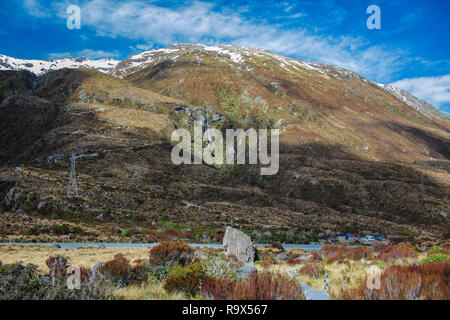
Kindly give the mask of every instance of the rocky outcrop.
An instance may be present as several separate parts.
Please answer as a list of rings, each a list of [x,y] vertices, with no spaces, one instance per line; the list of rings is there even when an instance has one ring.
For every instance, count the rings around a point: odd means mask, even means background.
[[[288,260],[288,255],[287,257],[286,253],[282,252],[283,253],[280,253],[276,255],[275,255],[274,259],[278,262],[282,262]]]
[[[255,253],[255,249],[251,240],[250,237],[241,231],[238,230],[231,227],[227,227],[223,240],[223,244],[226,256],[230,256],[233,255],[238,261],[246,263],[254,261]]]
[[[256,272],[258,271],[253,263],[247,263],[242,267],[235,270],[235,273],[240,277],[248,277],[251,273]]]

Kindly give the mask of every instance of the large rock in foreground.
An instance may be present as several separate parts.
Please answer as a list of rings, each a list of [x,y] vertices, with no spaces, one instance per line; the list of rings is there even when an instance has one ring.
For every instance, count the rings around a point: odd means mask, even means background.
[[[249,236],[242,232],[238,230],[231,227],[227,227],[223,240],[223,244],[226,256],[234,255],[238,261],[246,263],[254,261],[255,254],[255,250],[253,246],[252,242]]]

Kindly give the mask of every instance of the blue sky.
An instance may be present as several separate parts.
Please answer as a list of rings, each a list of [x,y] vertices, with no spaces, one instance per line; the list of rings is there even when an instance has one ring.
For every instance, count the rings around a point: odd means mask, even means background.
[[[86,56],[95,59],[105,57],[122,59],[132,54],[154,48],[160,48],[178,42],[194,42],[208,45],[231,44],[267,49],[284,55],[303,60],[337,65],[355,71],[371,80],[383,83],[392,83],[433,104],[450,116],[450,18],[450,1],[438,0],[311,0],[283,1],[247,0],[208,1],[82,0],[55,1],[39,0],[2,0],[0,7],[0,53],[19,58],[47,59],[71,56]],[[69,5],[79,5],[82,11],[81,30],[69,30],[66,26],[66,10]],[[381,8],[381,30],[370,30],[366,27],[367,7],[374,4]]]

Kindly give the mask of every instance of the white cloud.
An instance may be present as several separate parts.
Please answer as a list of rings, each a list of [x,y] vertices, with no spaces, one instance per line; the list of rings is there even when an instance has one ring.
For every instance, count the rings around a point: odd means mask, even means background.
[[[61,59],[69,57],[70,57],[73,55],[69,52],[62,52],[60,53],[52,53],[48,55],[48,59],[51,60],[57,59]]]
[[[91,59],[114,58],[120,58],[120,55],[118,51],[110,52],[105,51],[101,50],[83,49],[83,50],[73,53],[68,52],[58,53],[51,53],[48,57],[48,59],[52,60],[53,59],[61,59],[69,57],[85,57]]]
[[[403,89],[417,97],[426,101],[430,103],[439,108],[446,105],[450,105],[450,74],[442,76],[434,77],[425,77],[406,79],[394,82],[392,85]]]
[[[88,0],[80,2],[82,17],[82,28],[93,28],[99,36],[122,37],[135,40],[142,45],[150,44],[168,45],[178,42],[189,42],[202,43],[207,45],[232,44],[265,49],[300,59],[337,65],[361,74],[374,81],[383,82],[393,81],[392,75],[401,70],[409,61],[404,52],[379,46],[372,46],[361,38],[351,37],[335,37],[318,34],[302,28],[285,30],[281,25],[269,24],[265,21],[244,16],[245,10],[230,11],[225,8],[218,10],[214,4],[198,1],[169,8],[156,5],[150,1],[136,0],[125,1],[113,0]],[[53,4],[48,8],[61,19],[66,17],[65,11],[70,0],[64,0]],[[335,19],[339,20],[346,15],[344,10],[337,11]],[[28,0],[30,8],[39,1]],[[292,10],[287,10],[286,19],[292,16]]]
[[[239,14],[228,11],[216,11],[213,3],[195,2],[174,8],[165,8],[139,0],[135,0],[124,2],[107,0],[92,0],[85,3],[82,7],[82,25],[94,27],[99,35],[113,37],[119,36],[136,40],[167,45],[177,42],[197,42],[207,44],[232,44],[267,49],[278,53],[316,62],[334,64],[357,72],[377,81],[390,81],[393,73],[401,69],[406,62],[402,51],[391,51],[381,47],[371,47],[362,39],[351,37],[343,37],[337,38],[314,34],[304,29],[292,30],[284,30],[280,27],[249,20]]]
[[[92,59],[111,58],[118,58],[121,56],[119,52],[118,51],[110,52],[105,51],[101,50],[84,49],[84,50],[76,52],[76,56],[81,56],[86,57]]]
[[[49,17],[51,14],[50,10],[49,10],[40,4],[40,1],[36,0],[24,0],[23,2],[23,6],[31,16],[38,17],[38,18]]]

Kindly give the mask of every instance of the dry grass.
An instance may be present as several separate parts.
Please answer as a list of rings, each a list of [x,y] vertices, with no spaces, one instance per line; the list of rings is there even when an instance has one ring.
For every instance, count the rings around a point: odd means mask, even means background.
[[[117,125],[141,128],[150,128],[158,133],[160,133],[168,136],[169,131],[171,133],[174,128],[172,123],[168,116],[161,114],[154,113],[154,112],[131,109],[113,107],[105,105],[101,105],[101,107],[96,106],[97,110],[97,115],[99,119],[104,120]]]
[[[97,262],[105,262],[113,259],[116,254],[121,253],[130,261],[133,261],[137,259],[148,259],[148,248],[107,248],[91,247],[71,249],[61,249],[50,246],[40,246],[36,245],[24,246],[10,245],[12,246],[0,246],[0,259],[5,265],[19,261],[23,261],[25,263],[32,263],[38,265],[40,270],[47,272],[48,270],[45,261],[49,256],[62,255],[68,259],[68,264],[82,266],[92,268]]]
[[[329,291],[331,297],[338,297],[342,288],[356,287],[366,278],[368,267],[374,264],[378,266],[382,269],[393,264],[408,265],[415,263],[426,257],[425,252],[414,258],[406,258],[394,260],[389,262],[377,261],[373,261],[368,259],[354,260],[347,260],[338,262],[328,263],[328,264],[324,261],[319,263],[324,266],[323,267],[329,278]],[[323,277],[316,278],[307,274],[303,274],[299,273],[297,279],[309,285],[313,290],[320,290],[324,288],[324,281]],[[265,269],[260,265],[257,266],[258,271],[266,271],[283,273],[290,269],[295,268],[300,269],[306,264],[297,264],[293,265],[283,264],[275,264]]]
[[[49,246],[23,246],[11,245],[9,246],[0,246],[0,259],[5,265],[19,261],[37,264],[44,273],[49,271],[45,261],[49,256],[62,255],[68,259],[68,264],[82,266],[90,268],[97,263],[112,260],[116,254],[121,253],[131,262],[140,259],[148,260],[148,248],[106,248],[92,247],[72,249],[60,249]],[[367,268],[374,264],[382,269],[394,265],[409,265],[420,262],[428,254],[422,253],[415,257],[404,258],[384,261],[369,259],[336,261],[332,263],[320,262],[329,278],[329,291],[331,297],[338,298],[343,289],[358,287],[367,276]],[[130,286],[116,290],[115,299],[137,300],[168,299],[189,299],[180,292],[168,292],[162,287],[162,283],[146,282],[139,286]],[[283,274],[289,269],[302,267],[306,264],[290,265],[286,263],[276,263],[264,269],[260,264],[256,266],[259,272],[266,271]],[[323,278],[300,273],[297,279],[317,290],[322,289],[324,285]],[[269,249],[260,248],[261,252]]]
[[[114,293],[114,299],[123,300],[189,300],[183,293],[179,292],[169,292],[164,289],[162,283],[149,283],[151,282],[140,285],[142,286],[130,286],[116,290]]]

